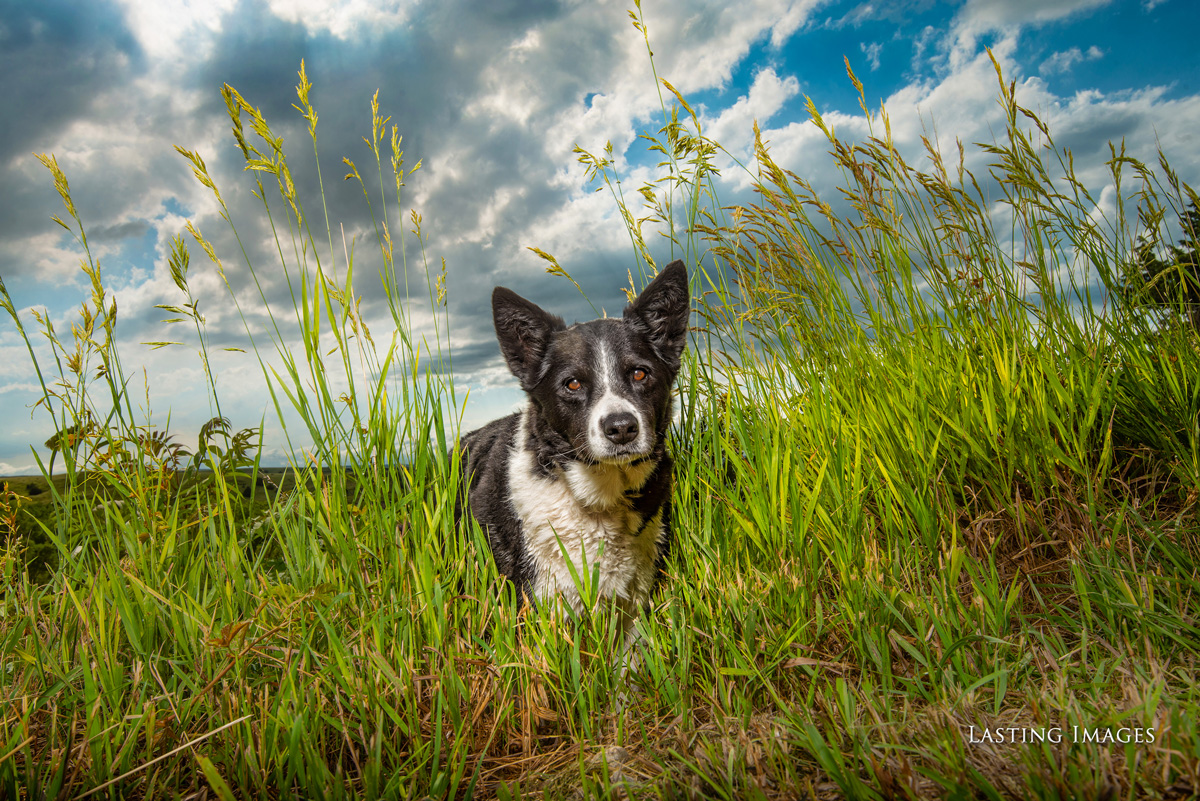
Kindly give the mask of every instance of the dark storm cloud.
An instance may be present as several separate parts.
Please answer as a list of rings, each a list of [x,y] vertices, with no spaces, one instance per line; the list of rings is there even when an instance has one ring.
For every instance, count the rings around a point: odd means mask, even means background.
[[[462,20],[466,14],[485,19],[494,24],[508,25],[514,27],[524,27],[530,19],[544,19],[558,12],[561,8],[561,4],[552,0],[465,0],[459,8],[453,8],[453,4],[445,4],[453,9],[452,14],[447,16],[447,20]]]
[[[98,242],[121,241],[131,238],[141,238],[150,230],[150,226],[143,220],[135,220],[113,225],[92,227],[87,233],[90,242]]]
[[[610,316],[619,316],[627,302],[619,287],[625,283],[624,272],[628,265],[611,254],[597,254],[592,260],[586,261],[578,279],[595,306],[595,311],[574,285],[561,277],[550,277],[536,267],[545,264],[530,253],[531,259],[535,260],[534,270],[500,277],[493,283],[484,282],[464,270],[462,275],[450,278],[449,306],[454,336],[454,369],[459,375],[500,364],[489,299],[494,286],[501,285],[513,290],[553,314],[563,317],[567,324],[594,319],[602,309]]]
[[[45,217],[43,197],[12,175],[13,163],[44,147],[45,141],[65,126],[92,113],[98,98],[105,92],[123,84],[143,68],[141,52],[115,4],[104,0],[82,3],[59,0],[31,3],[20,0],[0,0],[0,125],[0,180],[6,188],[0,200],[0,239],[29,231],[31,226]]]
[[[502,368],[506,371],[500,352],[498,344],[494,337],[489,341],[482,341],[451,348],[449,365],[456,375],[467,376],[488,368]],[[423,369],[438,370],[438,366],[433,359],[423,357],[420,365]]]
[[[125,82],[143,66],[139,46],[125,24],[120,9],[107,0],[82,3],[58,0],[31,3],[20,0],[0,0],[0,75],[6,76],[0,85],[0,163],[7,163],[14,155],[34,148],[49,132],[89,113],[99,93]]]
[[[207,97],[205,112],[223,117],[226,109],[218,91],[222,85],[229,84],[237,89],[271,121],[294,113],[296,74],[302,59],[311,60],[312,52],[328,34],[320,35],[314,43],[303,24],[278,18],[262,0],[241,0],[221,21],[220,32],[214,37],[212,55],[191,75],[191,88]]]
[[[1073,127],[1055,139],[1060,148],[1071,151],[1074,155],[1085,157],[1088,163],[1101,163],[1108,158],[1110,143],[1117,143],[1143,128],[1147,121],[1144,115],[1133,109],[1110,109],[1101,114],[1082,112],[1075,118]],[[1144,159],[1152,158],[1151,154],[1137,154]]]
[[[369,102],[377,89],[381,111],[402,133],[407,168],[424,158],[424,169],[412,177],[401,202],[410,203],[419,191],[429,242],[426,253],[435,271],[447,259],[451,309],[472,322],[455,328],[456,343],[492,338],[487,301],[494,279],[518,285],[537,283],[553,306],[568,316],[590,317],[593,313],[571,284],[560,279],[544,281],[541,262],[524,248],[521,232],[535,219],[561,206],[569,191],[551,183],[564,164],[546,159],[545,130],[564,106],[575,101],[612,65],[613,49],[592,31],[559,29],[534,56],[547,66],[539,78],[538,105],[528,119],[516,121],[472,108],[487,91],[488,71],[535,26],[556,25],[561,10],[555,3],[443,3],[418,6],[408,25],[385,31],[366,31],[348,40],[276,18],[262,1],[244,0],[222,22],[209,60],[196,74],[194,89],[207,95],[202,108],[215,119],[227,117],[218,87],[228,82],[265,115],[275,134],[284,137],[288,163],[322,254],[328,251],[314,159],[306,125],[292,106],[301,58],[314,87],[310,96],[320,118],[317,131],[324,191],[334,235],[335,261],[342,262],[341,231],[361,237],[354,243],[356,283],[366,313],[382,313],[384,300],[378,283],[379,255],[374,241],[371,215],[357,181],[344,181],[343,155],[353,159],[366,181],[376,216],[381,214],[373,157],[361,139],[370,129]],[[252,177],[242,174],[243,158],[228,135],[206,156],[256,268],[265,265],[268,299],[282,304],[289,301],[260,201],[251,195]],[[221,220],[200,221],[226,261],[226,273],[235,289],[249,290],[252,278],[240,263],[239,247]],[[585,287],[593,274],[612,271],[612,254],[596,254],[597,261],[571,265]],[[409,235],[407,253],[411,280],[423,285],[423,261],[416,239]],[[397,220],[387,178],[394,239],[409,220]],[[277,212],[282,213],[272,180],[264,177]],[[491,208],[501,192],[512,196],[506,206]],[[487,213],[492,231],[474,237]],[[454,181],[438,173],[439,155],[443,169],[455,172]]]

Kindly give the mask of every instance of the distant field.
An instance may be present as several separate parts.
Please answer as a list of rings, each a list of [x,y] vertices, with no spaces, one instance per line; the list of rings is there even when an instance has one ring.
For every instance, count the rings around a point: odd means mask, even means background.
[[[25,497],[32,499],[49,492],[51,482],[41,475],[18,475],[14,476],[0,476],[0,482],[8,482],[13,491]],[[262,476],[269,477],[274,484],[285,491],[293,490],[296,482],[297,472],[291,467],[264,467],[258,467],[258,473]],[[69,477],[64,473],[58,473],[52,477],[52,482],[60,493],[65,489]],[[202,470],[197,473],[198,480],[202,481],[212,472]],[[240,481],[243,489],[248,488],[250,484],[249,480]],[[331,470],[326,467],[323,472],[327,476]],[[183,471],[178,471],[181,476]]]

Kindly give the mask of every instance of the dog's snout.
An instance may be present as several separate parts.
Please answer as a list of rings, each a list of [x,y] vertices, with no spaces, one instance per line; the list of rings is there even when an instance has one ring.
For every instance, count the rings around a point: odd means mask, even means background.
[[[631,412],[621,412],[605,416],[601,421],[601,427],[604,434],[607,439],[617,445],[625,445],[637,438],[639,431],[638,423],[636,417]]]

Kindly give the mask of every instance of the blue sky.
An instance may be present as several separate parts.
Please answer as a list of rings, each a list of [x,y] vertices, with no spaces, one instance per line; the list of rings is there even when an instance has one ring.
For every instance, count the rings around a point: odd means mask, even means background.
[[[153,351],[140,342],[187,336],[163,328],[155,304],[179,302],[164,261],[171,238],[191,219],[214,241],[239,292],[250,285],[212,200],[171,145],[196,149],[208,161],[255,260],[270,261],[262,215],[250,194],[218,89],[227,81],[263,112],[284,140],[301,189],[313,187],[311,147],[292,104],[300,59],[306,63],[320,120],[321,161],[334,227],[364,237],[370,224],[358,188],[340,181],[344,154],[364,165],[369,100],[374,92],[402,134],[409,165],[423,160],[404,197],[423,217],[431,261],[446,260],[456,381],[472,391],[464,422],[474,425],[510,410],[520,398],[495,345],[487,299],[494,284],[508,285],[572,320],[594,316],[573,286],[546,273],[527,246],[554,252],[599,306],[616,312],[633,254],[610,199],[587,186],[571,149],[576,143],[597,151],[610,140],[627,187],[654,177],[653,161],[635,137],[658,126],[662,112],[641,37],[630,26],[625,2],[355,0],[334,5],[320,0],[45,0],[37,3],[0,0],[0,219],[0,273],[29,330],[32,308],[43,308],[65,333],[88,292],[73,242],[49,219],[63,212],[49,175],[31,153],[56,153],[122,313],[116,335],[135,398],[149,398],[155,421],[189,443],[211,412],[195,346]],[[1160,144],[1183,179],[1195,184],[1200,173],[1200,73],[1195,39],[1200,11],[1185,0],[1004,0],[856,2],[768,0],[668,3],[645,0],[644,9],[658,72],[687,95],[711,133],[736,155],[747,157],[756,118],[778,161],[831,195],[837,177],[803,108],[806,95],[839,130],[854,135],[866,129],[842,59],[848,59],[873,106],[885,100],[899,145],[917,158],[921,133],[933,125],[942,142],[990,140],[1000,120],[990,46],[1024,101],[1048,121],[1058,141],[1069,143],[1095,197],[1104,198],[1106,142],[1124,138],[1131,153],[1153,162]],[[34,471],[30,443],[41,444],[53,431],[37,402],[36,377],[10,319],[0,322],[0,476]],[[220,353],[216,365],[223,410],[237,429],[267,421],[267,464],[288,459],[257,363],[242,354]],[[245,332],[218,277],[195,248],[192,275],[214,346],[245,347]],[[390,323],[371,269],[355,280],[365,315],[380,330]],[[746,178],[731,168],[717,187],[726,203],[749,199]],[[275,284],[267,289],[272,306],[287,300]]]

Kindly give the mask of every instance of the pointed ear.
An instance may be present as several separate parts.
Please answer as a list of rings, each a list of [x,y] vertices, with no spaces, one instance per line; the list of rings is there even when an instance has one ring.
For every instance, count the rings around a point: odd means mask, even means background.
[[[565,328],[562,318],[552,315],[508,289],[499,286],[493,291],[492,302],[494,324],[503,355],[511,371],[519,380],[524,390],[529,391],[536,385],[541,377],[541,368],[551,334]]]
[[[676,260],[663,269],[625,310],[623,316],[626,321],[647,338],[658,356],[673,370],[678,369],[682,352],[686,343],[690,313],[690,294],[687,271],[682,261]]]

